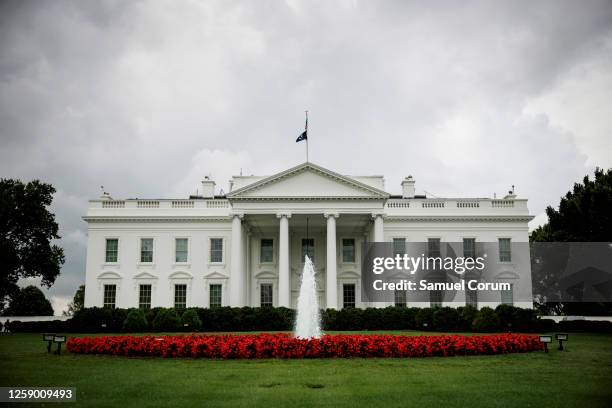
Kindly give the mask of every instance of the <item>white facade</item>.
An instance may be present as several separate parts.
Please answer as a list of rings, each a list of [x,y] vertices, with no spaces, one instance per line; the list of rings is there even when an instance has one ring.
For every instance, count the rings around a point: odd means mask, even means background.
[[[303,262],[303,239],[313,239],[315,265],[322,308],[340,308],[353,303],[357,307],[371,306],[361,302],[361,245],[363,241],[391,241],[395,238],[403,238],[410,242],[421,242],[437,237],[443,242],[461,242],[465,237],[492,243],[503,237],[515,242],[528,242],[528,221],[532,218],[528,212],[526,200],[510,195],[502,199],[431,199],[414,195],[414,181],[410,176],[403,181],[403,196],[391,196],[385,192],[382,176],[357,177],[341,175],[311,163],[305,163],[270,177],[238,176],[231,180],[231,192],[225,196],[214,196],[214,181],[203,180],[204,196],[186,199],[148,200],[133,199],[119,200],[106,196],[90,202],[85,220],[88,224],[88,240],[85,305],[89,307],[106,305],[124,308],[184,305],[188,307],[208,307],[212,305],[257,306],[269,302],[274,306],[295,307]],[[530,270],[516,270],[510,262],[500,280],[516,283],[512,293],[500,294],[500,300],[525,299],[520,293],[531,293]],[[531,302],[514,302],[516,306],[531,307]],[[454,307],[466,303],[454,301]],[[408,306],[430,306],[426,303]]]

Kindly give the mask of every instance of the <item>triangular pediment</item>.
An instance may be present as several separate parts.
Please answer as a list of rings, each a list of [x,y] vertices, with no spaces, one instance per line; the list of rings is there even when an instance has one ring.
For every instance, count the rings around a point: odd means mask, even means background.
[[[277,199],[281,198],[292,199],[302,198],[309,199],[388,199],[388,193],[363,183],[350,177],[341,175],[311,163],[307,162],[293,168],[263,179],[234,191],[228,195],[229,200],[268,199]]]
[[[137,279],[158,279],[157,276],[156,276],[149,272],[144,271],[137,274],[132,278]]]
[[[228,276],[225,275],[217,271],[214,271],[204,276],[204,279],[228,279]]]

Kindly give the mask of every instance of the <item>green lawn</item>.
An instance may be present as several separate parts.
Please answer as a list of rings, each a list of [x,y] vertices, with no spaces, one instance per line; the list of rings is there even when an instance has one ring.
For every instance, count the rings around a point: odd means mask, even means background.
[[[318,405],[355,408],[360,406],[473,407],[511,406],[516,407],[604,407],[612,404],[612,335],[571,334],[566,352],[558,352],[554,346],[549,353],[537,353],[468,357],[410,359],[261,360],[218,361],[183,359],[148,359],[64,354],[60,356],[48,355],[40,335],[26,334],[0,335],[0,386],[62,386],[77,387],[77,406],[155,407],[182,406],[308,407]],[[413,332],[390,332],[409,335],[420,334]]]

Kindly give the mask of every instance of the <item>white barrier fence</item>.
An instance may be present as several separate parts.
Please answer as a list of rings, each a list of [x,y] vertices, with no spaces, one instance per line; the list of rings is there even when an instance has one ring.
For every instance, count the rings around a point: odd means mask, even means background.
[[[612,316],[540,316],[540,319],[549,319],[553,320],[557,323],[561,321],[573,321],[577,320],[600,321],[608,321],[612,322]]]
[[[0,316],[0,322],[3,324],[8,320],[12,322],[15,321],[28,322],[51,321],[58,320],[65,321],[71,318],[71,316]]]

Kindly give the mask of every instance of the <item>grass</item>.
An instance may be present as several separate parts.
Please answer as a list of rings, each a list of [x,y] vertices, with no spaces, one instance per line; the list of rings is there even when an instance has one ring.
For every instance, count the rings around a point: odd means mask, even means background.
[[[261,360],[237,360],[151,359],[63,354],[59,356],[48,354],[39,334],[0,335],[0,386],[54,386],[77,387],[77,406],[156,407],[177,406],[264,407],[287,406],[292,408],[318,406],[341,407],[377,406],[460,407],[572,407],[607,407],[612,400],[612,335],[584,334],[570,334],[567,351],[561,352],[552,347],[550,352],[488,356],[410,359]],[[414,332],[386,332],[409,335],[422,334]]]

